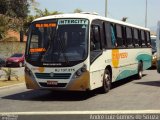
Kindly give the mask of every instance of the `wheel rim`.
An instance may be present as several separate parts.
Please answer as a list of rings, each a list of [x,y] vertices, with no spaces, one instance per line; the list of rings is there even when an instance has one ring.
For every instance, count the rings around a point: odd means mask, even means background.
[[[139,76],[141,79],[142,75],[143,70],[141,69],[143,69],[142,64],[140,64],[139,71]]]
[[[110,79],[110,74],[109,73],[105,73],[104,77],[105,81],[105,83],[104,84],[107,89],[110,89],[111,80]]]
[[[139,71],[139,76],[142,77],[142,70]]]

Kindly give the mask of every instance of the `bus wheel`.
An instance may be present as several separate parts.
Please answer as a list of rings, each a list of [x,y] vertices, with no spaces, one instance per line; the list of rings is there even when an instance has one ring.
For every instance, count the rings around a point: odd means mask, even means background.
[[[138,74],[136,76],[137,79],[141,79],[142,78],[143,70],[143,64],[144,63],[140,62],[138,64]]]
[[[103,85],[101,89],[102,92],[105,93],[109,92],[109,91],[111,88],[111,73],[107,68],[104,73],[103,80]]]

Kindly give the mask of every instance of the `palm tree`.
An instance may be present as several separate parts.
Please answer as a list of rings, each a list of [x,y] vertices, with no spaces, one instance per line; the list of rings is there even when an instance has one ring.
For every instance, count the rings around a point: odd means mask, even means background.
[[[128,18],[129,17],[123,17],[122,20],[124,22],[126,22]]]
[[[74,13],[78,13],[82,12],[82,10],[77,8],[77,9],[74,10]]]

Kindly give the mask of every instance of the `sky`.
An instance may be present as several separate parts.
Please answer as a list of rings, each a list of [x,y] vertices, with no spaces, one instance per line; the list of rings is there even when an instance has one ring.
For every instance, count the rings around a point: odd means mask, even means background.
[[[108,0],[108,15],[107,17],[118,20],[120,20],[124,17],[128,17],[127,22],[130,23],[141,26],[145,27],[145,20],[146,4],[146,0]],[[42,10],[46,8],[50,11],[57,11],[65,13],[73,13],[73,11],[77,8],[83,10],[81,11],[90,12],[96,12],[101,16],[105,16],[105,0],[36,0],[39,4],[37,7]],[[156,31],[157,21],[160,20],[160,13],[159,15],[160,7],[160,0],[147,0],[148,5],[147,6],[147,27],[154,31]]]

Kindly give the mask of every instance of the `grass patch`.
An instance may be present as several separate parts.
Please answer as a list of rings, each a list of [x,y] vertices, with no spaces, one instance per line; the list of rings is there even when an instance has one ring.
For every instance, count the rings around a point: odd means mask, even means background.
[[[6,80],[4,79],[6,78],[1,78],[0,83],[0,87],[8,86],[17,84],[22,83],[24,83],[25,79],[24,81],[24,76],[20,76],[22,77],[18,77],[18,81],[16,78],[13,77],[13,79],[12,77],[10,81]]]

